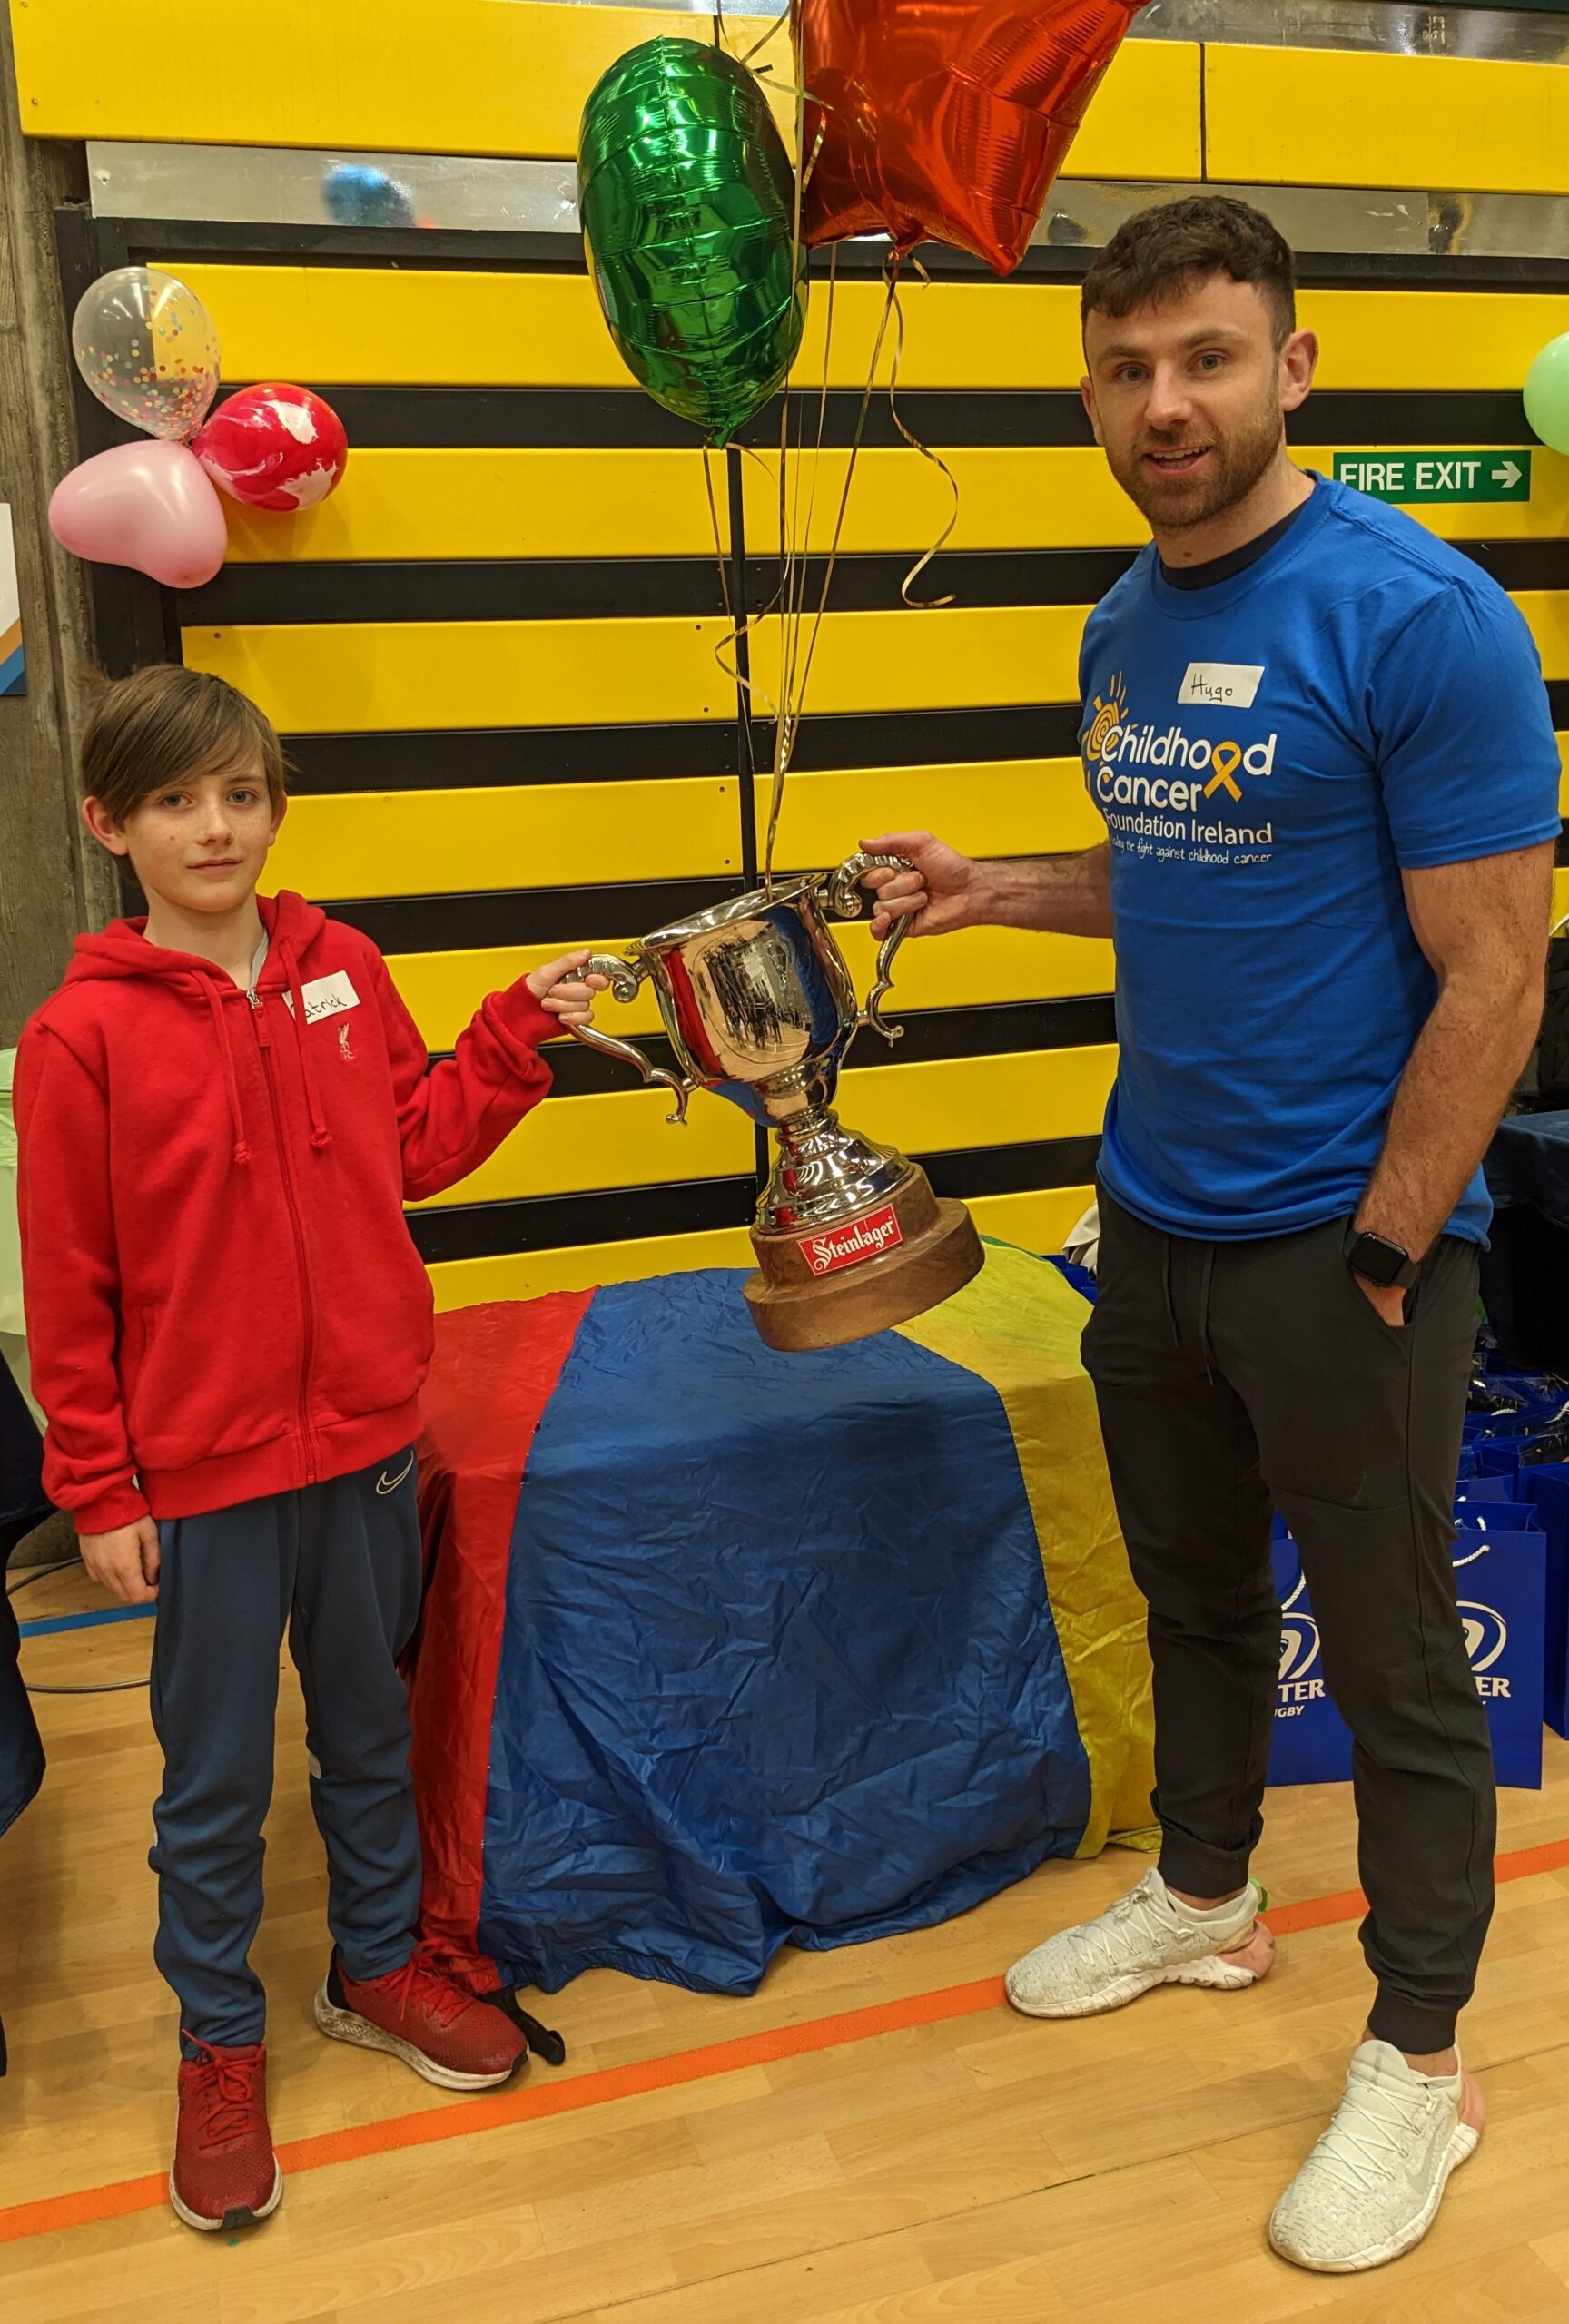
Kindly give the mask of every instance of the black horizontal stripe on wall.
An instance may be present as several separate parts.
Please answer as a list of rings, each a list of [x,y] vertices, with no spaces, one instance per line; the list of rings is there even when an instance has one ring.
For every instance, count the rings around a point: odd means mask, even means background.
[[[636,618],[724,615],[727,611],[721,576],[713,559],[585,557],[556,560],[427,560],[228,566],[212,584],[178,600],[181,625]],[[951,596],[957,606],[984,608],[1097,603],[1131,566],[1137,551],[1122,548],[1041,548],[1009,551],[951,552],[933,560],[917,577],[915,594],[926,601]],[[827,610],[837,612],[900,609],[914,556],[906,553],[840,556],[830,576]],[[1456,543],[1507,589],[1569,588],[1569,539]],[[747,559],[747,605],[754,612],[773,603],[780,585],[777,556]],[[806,561],[804,604],[814,613],[821,602],[825,559]]]
[[[738,771],[738,739],[734,719],[660,724],[287,734],[281,738],[291,767],[290,790],[300,796],[335,795],[361,792],[522,786],[545,783],[735,775]]]
[[[1569,539],[1487,541],[1456,541],[1453,546],[1485,570],[1502,586],[1512,591],[1569,589]]]
[[[725,615],[725,584],[714,557],[625,558],[586,556],[557,560],[428,560],[229,565],[212,584],[178,600],[181,625],[508,620]],[[952,595],[957,606],[983,607],[1094,603],[1109,590],[1134,559],[1130,549],[1041,549],[1002,552],[952,552],[933,561],[919,576],[915,595],[927,600]],[[896,610],[917,553],[839,556],[831,574],[827,608],[832,611]],[[747,559],[747,603],[754,613],[772,604],[780,587],[778,556]],[[814,557],[805,565],[804,602],[814,613],[820,604],[827,560]]]
[[[694,490],[702,492],[700,434],[637,389],[360,386],[310,381],[340,414],[353,448],[557,448],[686,449],[693,454]],[[1297,444],[1532,444],[1519,391],[1413,389],[1318,389],[1288,421],[1288,440]],[[898,396],[899,416],[922,441],[934,447],[1093,447],[1092,432],[1077,389],[999,390],[956,389],[910,391]],[[851,445],[863,424],[861,391],[834,389],[827,399],[822,441],[834,448]],[[791,391],[790,438],[795,447],[816,445],[820,393],[803,389]],[[870,449],[903,447],[883,390],[867,406],[862,440]],[[778,447],[782,417],[777,400],[749,424],[741,439],[765,453]]]
[[[1099,1134],[1050,1140],[926,1153],[918,1156],[938,1196],[964,1200],[1093,1184],[1101,1142]]]
[[[1029,703],[942,710],[806,715],[799,724],[791,765],[802,773],[908,765],[923,766],[1077,756],[1079,749],[1080,705]],[[765,770],[772,765],[775,745],[775,724],[765,720],[753,724],[756,764]]]
[[[283,736],[293,793],[303,796],[723,775],[739,772],[735,724],[701,722],[684,724],[439,730]],[[950,710],[806,716],[798,731],[792,765],[802,772],[1075,756],[1078,751],[1079,705],[1027,704]],[[771,767],[775,744],[773,722],[756,721],[752,728],[756,765]]]
[[[405,1214],[416,1247],[427,1263],[504,1256],[531,1251],[691,1234],[750,1225],[757,1202],[757,1184],[751,1175],[502,1202],[450,1206]]]
[[[415,1245],[427,1263],[479,1258],[750,1226],[757,1201],[757,1183],[749,1176],[484,1204],[459,1205],[405,1214]],[[1100,1142],[1096,1135],[1008,1146],[949,1150],[916,1156],[941,1196],[963,1199],[1092,1184]]]
[[[745,892],[740,879],[720,877],[676,881],[503,890],[326,901],[323,906],[331,917],[361,931],[385,953],[396,954],[557,943],[566,946],[611,935],[642,936]]]
[[[868,1028],[858,1035],[845,1060],[846,1069],[858,1069],[1112,1044],[1116,1039],[1114,1007],[1110,996],[1090,996],[962,1008],[925,1009],[900,1017],[896,994],[884,1005],[890,1020],[903,1025],[902,1038],[890,1044]],[[642,1087],[630,1066],[568,1039],[549,1042],[544,1053],[553,1074],[552,1098],[616,1093]],[[666,1036],[660,1034],[632,1037],[652,1063],[670,1072],[676,1069],[675,1053]],[[616,1003],[603,997],[596,1016],[600,1030],[617,1032]]]
[[[363,792],[449,789],[730,774],[737,773],[735,729],[728,724],[631,725],[410,732],[283,737],[291,765],[291,789],[300,795],[335,795]],[[1079,750],[1080,709],[1077,704],[1022,704],[927,711],[806,715],[798,730],[792,767],[802,773],[1075,757]],[[1546,688],[1554,726],[1569,731],[1569,680],[1554,680]],[[752,728],[756,764],[771,767],[775,743],[773,723],[759,719]]]

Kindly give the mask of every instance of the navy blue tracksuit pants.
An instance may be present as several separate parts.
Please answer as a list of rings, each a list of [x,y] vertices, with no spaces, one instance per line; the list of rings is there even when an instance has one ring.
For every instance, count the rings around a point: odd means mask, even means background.
[[[412,1952],[420,1886],[419,1844],[410,1778],[407,1694],[396,1665],[419,1615],[422,1570],[412,1446],[385,1462],[308,1488],[160,1525],[162,1565],[152,1673],[152,1713],[166,1764],[150,1861],[160,1880],[156,1964],[180,2000],[183,2034],[207,2043],[241,2047],[263,2039],[266,1997],[247,1957],[262,1913],[262,1826],[271,1802],[281,1643],[286,1630],[305,1699],[312,1807],[330,1864],[329,1925],[350,1978],[372,1979],[402,1966]]]

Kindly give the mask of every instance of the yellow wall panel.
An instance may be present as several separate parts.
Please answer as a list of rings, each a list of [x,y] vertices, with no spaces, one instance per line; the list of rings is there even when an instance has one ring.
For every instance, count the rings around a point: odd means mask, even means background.
[[[1515,603],[1525,616],[1541,653],[1544,675],[1549,681],[1569,679],[1569,591],[1537,591],[1512,592]]]
[[[1068,173],[1079,178],[1189,180],[1203,176],[1200,77],[1202,52],[1197,43],[1125,42],[1114,59],[1070,152]]]
[[[327,502],[291,518],[226,504],[232,562],[601,556],[714,556],[714,534],[698,449],[685,450],[373,448],[353,453],[344,483]],[[953,550],[1142,546],[1149,528],[1093,448],[946,447],[937,442],[961,491]],[[947,484],[915,452],[902,448],[863,451],[857,463],[841,545],[845,553],[920,552],[938,537],[952,510]],[[1414,507],[1409,513],[1437,535],[1454,539],[1558,537],[1569,534],[1569,458],[1534,445],[1531,501]],[[795,546],[824,552],[834,536],[848,454],[824,450],[813,495],[814,452],[801,456],[802,488],[792,491],[791,530]],[[777,457],[745,462],[746,532],[754,556],[778,553]],[[1297,464],[1328,474],[1339,451],[1381,452],[1382,444],[1297,448]],[[728,547],[727,499],[715,470],[722,544]],[[1521,447],[1473,447],[1502,455]]]
[[[429,1050],[450,1050],[489,992],[508,989],[514,982],[565,952],[588,945],[595,950],[620,954],[627,948],[626,940],[598,940],[587,928],[568,943],[388,955],[387,966]],[[601,1000],[598,1018],[610,1030],[630,1037],[661,1029],[657,1004],[646,985],[628,1005]]]
[[[516,0],[442,0],[439,36],[427,0],[345,0],[301,10],[291,21],[288,69],[258,72],[253,26],[246,15],[214,11],[192,40],[189,15],[173,0],[141,0],[133,11],[92,0],[24,0],[13,9],[24,123],[37,135],[570,157],[575,152],[582,105],[595,80],[623,51],[656,33],[707,40],[710,19],[633,9],[518,5]],[[1079,175],[1160,179],[1200,176],[1199,51],[1195,44],[1128,44],[1098,92],[1071,158]],[[765,31],[783,126],[793,125],[792,61],[784,27],[727,13],[728,44],[743,55]]]
[[[979,856],[1045,854],[1096,846],[1106,837],[1104,822],[1087,793],[1081,763],[1075,758],[792,774],[787,777],[775,862],[780,868],[812,869],[834,864],[868,836],[930,829],[967,854]],[[759,836],[766,833],[772,781],[759,780],[756,790]]]
[[[896,959],[895,1000],[888,1004],[890,1010],[974,1006],[1041,999],[1110,993],[1114,986],[1113,947],[1107,940],[987,928],[969,930],[941,937],[906,940]],[[835,932],[863,997],[873,980],[875,950],[867,921],[840,925]]]
[[[259,69],[255,22],[242,11],[210,11],[193,39],[190,14],[174,0],[140,0],[134,8],[93,0],[25,0],[13,8],[24,123],[35,135],[556,157],[573,154],[583,103],[597,76],[626,49],[658,32],[707,39],[708,19],[673,19],[668,11],[520,4],[514,0],[444,0],[438,15],[427,0],[341,0],[299,8],[289,16],[287,54],[271,54],[271,69]],[[763,20],[735,19],[732,37],[743,49],[768,27]]]
[[[627,1091],[548,1099],[534,1110],[481,1167],[458,1186],[416,1207],[426,1208],[733,1175],[753,1169],[754,1144],[751,1124],[735,1106],[706,1091],[694,1098],[685,1125],[667,1120],[673,1100],[666,1090],[645,1088],[627,1068]]]
[[[1322,351],[1317,383],[1325,388],[1384,389],[1519,389],[1534,357],[1549,340],[1569,329],[1569,295],[1533,292],[1377,291],[1325,290],[1305,292],[1298,301],[1299,320],[1318,332]]]
[[[283,732],[302,733],[722,718],[734,713],[734,687],[715,655],[728,633],[723,621],[663,618],[621,621],[276,625],[189,629],[183,634],[185,664],[220,675],[251,695]],[[807,706],[814,714],[893,711],[1076,699],[1078,647],[1089,608],[1080,606],[830,614],[822,624]],[[1528,590],[1515,596],[1537,638],[1547,678],[1569,677],[1569,593]],[[778,625],[766,624],[754,643],[754,696],[763,709],[778,698]]]
[[[739,855],[735,781],[702,779],[310,796],[294,799],[272,855],[271,878],[318,901],[514,887],[535,888],[719,874],[735,869]]]
[[[632,1092],[549,1099],[527,1118],[490,1159],[459,1186],[415,1208],[747,1173],[753,1167],[752,1127],[737,1107],[709,1091],[696,1094],[685,1126],[667,1122],[668,1093],[633,1087]],[[957,1059],[873,1069],[853,1068],[841,1078],[839,1108],[845,1123],[911,1152],[1098,1134],[1115,1069],[1115,1049],[1099,1047]]]
[[[812,713],[913,710],[1026,702],[1066,702],[1078,696],[1078,653],[1089,606],[1061,606],[828,614],[823,621],[811,669],[806,707]],[[765,623],[752,641],[753,683],[767,701],[776,700],[780,670],[779,624]]]
[[[1533,193],[1569,193],[1569,76],[1558,66],[1525,63],[1216,44],[1204,49],[1207,174],[1248,182],[1435,188]]]
[[[898,957],[894,1011],[1109,993],[1113,980],[1112,947],[1105,940],[980,928],[943,938],[907,940]],[[449,1050],[486,996],[580,943],[619,955],[630,949],[631,939],[606,939],[585,928],[565,943],[389,956],[388,969],[431,1050]],[[661,1029],[656,1001],[646,984],[629,1005],[601,998],[597,1018],[605,1029],[631,1038]],[[875,950],[865,921],[836,924],[836,935],[863,997],[871,989]]]
[[[891,1142],[906,1152],[1023,1142],[1099,1133],[1115,1072],[1116,1051],[1108,1046],[933,1061],[906,1067],[850,1069],[842,1076],[838,1103],[842,1119],[873,1137]]]
[[[630,386],[586,277],[294,265],[181,265],[177,271],[205,300],[219,330],[228,379],[291,378],[309,382]],[[1331,290],[1304,292],[1299,313],[1324,342],[1319,384],[1343,388],[1517,388],[1538,349],[1569,326],[1569,296],[1534,292]],[[1068,285],[936,281],[907,285],[903,294],[906,338],[899,380],[904,389],[1075,389],[1082,373],[1077,289]],[[843,281],[834,298],[829,384],[845,388],[863,385],[885,294],[876,282]],[[823,381],[829,300],[815,295],[793,384],[810,389]],[[893,349],[890,331],[879,376],[885,383]]]
[[[745,1267],[753,1265],[753,1253],[745,1229],[738,1227],[696,1234],[513,1253],[465,1260],[435,1263],[429,1267],[439,1314],[498,1300],[528,1300],[550,1294],[715,1266]]]
[[[184,663],[223,676],[253,698],[282,731],[301,733],[735,718],[735,684],[715,655],[729,632],[725,621],[670,618],[636,621],[495,622],[243,625],[183,631]]]
[[[226,499],[230,561],[240,563],[451,558],[560,558],[586,556],[714,556],[714,526],[703,477],[702,455],[695,441],[690,450],[400,448],[353,449],[342,484],[324,503],[292,517],[250,509]],[[728,550],[726,481],[715,460],[715,506],[722,546]]]

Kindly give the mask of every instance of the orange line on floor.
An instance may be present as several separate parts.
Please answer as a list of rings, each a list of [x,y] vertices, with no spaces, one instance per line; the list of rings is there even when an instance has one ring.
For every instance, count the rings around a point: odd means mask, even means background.
[[[1002,1979],[991,1978],[746,2035],[666,2056],[553,2081],[282,2143],[277,2151],[285,2173],[312,2170],[567,2113],[779,2061],[844,2046],[908,2029],[986,2013],[1004,2004]],[[164,2178],[161,2175],[114,2182],[0,2210],[0,2244],[156,2209],[167,2200]],[[1358,1918],[1367,1906],[1360,1890],[1268,1908],[1268,1923],[1277,1934],[1290,1934]],[[1495,1867],[1500,1883],[1569,1868],[1569,1838],[1501,1856]]]

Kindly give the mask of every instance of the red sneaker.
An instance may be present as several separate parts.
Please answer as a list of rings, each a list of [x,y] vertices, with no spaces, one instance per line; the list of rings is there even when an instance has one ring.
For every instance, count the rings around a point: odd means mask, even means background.
[[[509,2080],[528,2056],[528,2038],[499,2009],[477,1998],[420,1959],[418,1950],[403,1968],[363,1984],[347,1976],[334,1950],[326,1980],[315,1999],[316,2024],[327,2036],[396,2055],[425,2079],[443,2088],[466,2091],[494,2087]]]
[[[246,2047],[203,2046],[195,2061],[182,2059],[178,2077],[179,2112],[175,2153],[168,2187],[173,2208],[185,2224],[201,2231],[232,2230],[259,2222],[275,2211],[281,2198],[283,2178],[273,2152],[267,2114],[265,2047],[261,2043]]]

